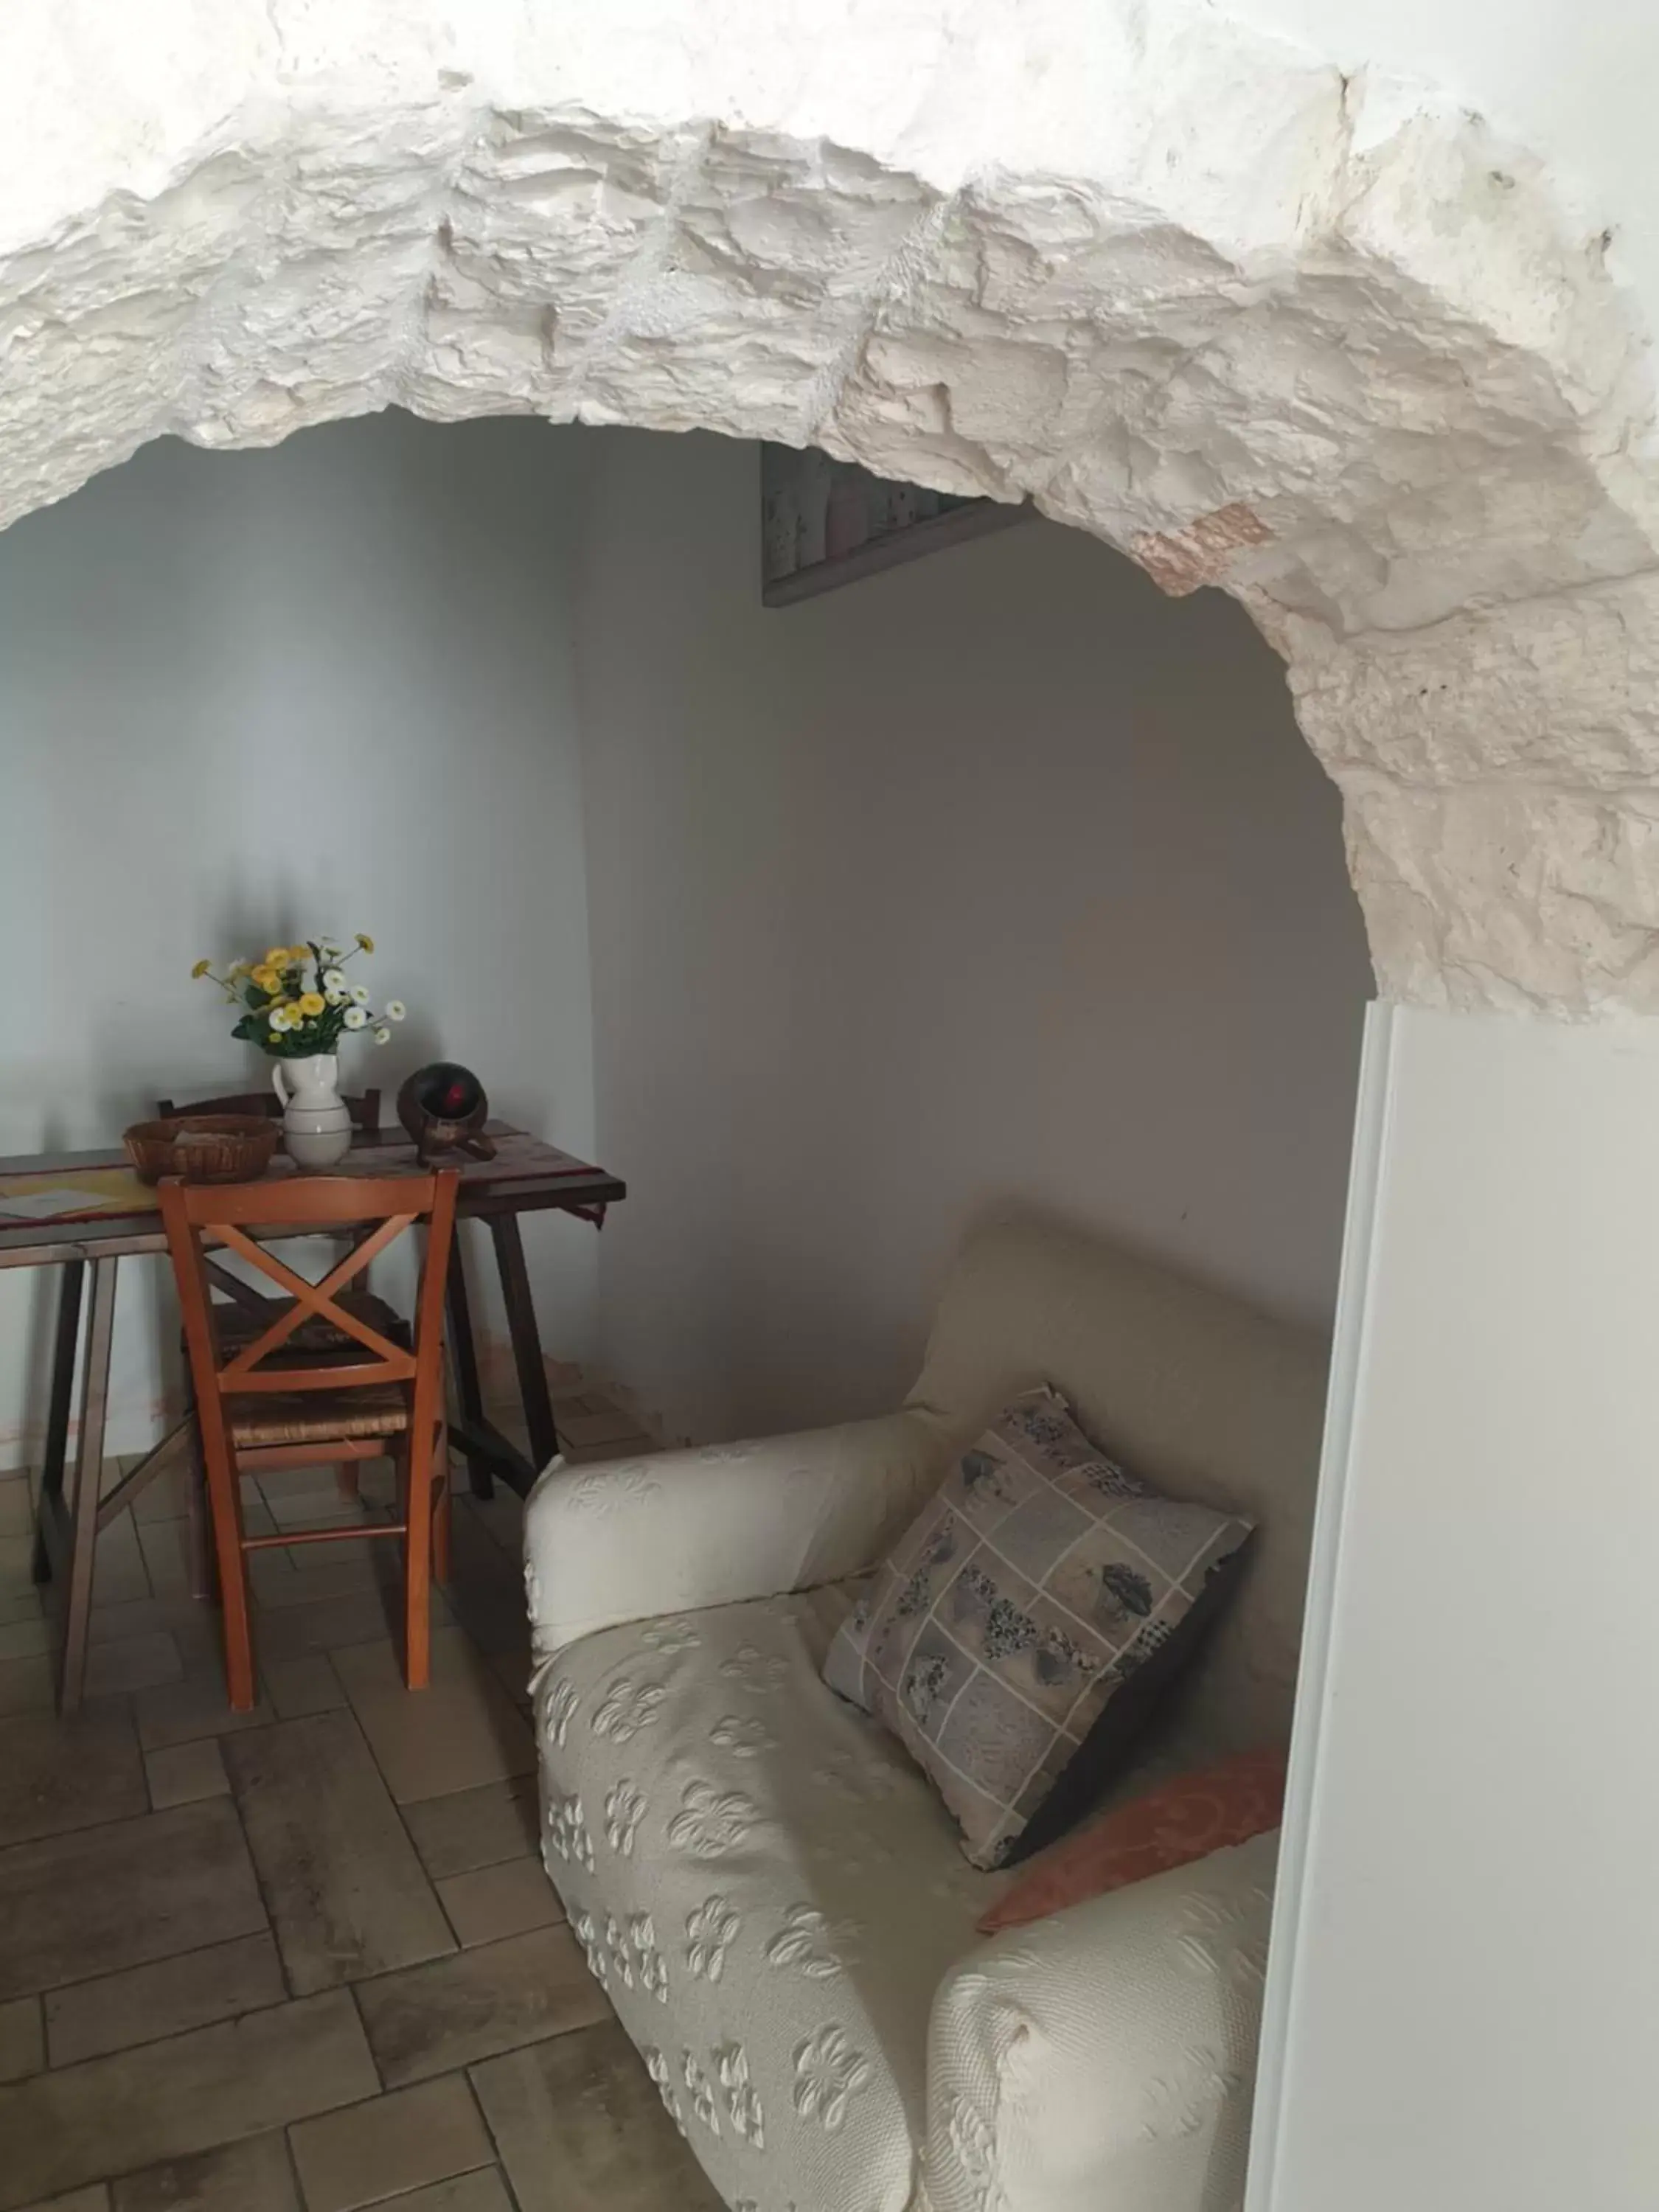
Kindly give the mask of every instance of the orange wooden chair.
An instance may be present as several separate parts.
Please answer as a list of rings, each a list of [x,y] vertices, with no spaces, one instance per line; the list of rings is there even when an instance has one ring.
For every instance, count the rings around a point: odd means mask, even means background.
[[[411,1690],[429,1681],[429,1583],[447,1578],[449,1492],[442,1360],[444,1297],[459,1173],[452,1168],[419,1177],[297,1176],[290,1180],[216,1186],[164,1179],[159,1194],[182,1307],[222,1608],[227,1674],[232,1709],[251,1711],[257,1699],[245,1555],[258,1548],[375,1536],[402,1537],[404,1544],[404,1675]],[[392,1522],[249,1536],[243,1531],[240,1474],[386,1456],[398,1461],[401,1517]],[[428,1222],[413,1333],[379,1299],[350,1285],[373,1260],[422,1218]],[[376,1223],[318,1284],[297,1275],[246,1232],[250,1224],[325,1231]],[[284,1296],[270,1303],[270,1319],[212,1297],[217,1267],[205,1248],[209,1240],[273,1281]]]

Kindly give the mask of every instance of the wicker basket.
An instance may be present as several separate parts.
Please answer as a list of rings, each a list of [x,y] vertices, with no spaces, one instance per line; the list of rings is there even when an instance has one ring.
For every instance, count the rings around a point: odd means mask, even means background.
[[[140,1181],[152,1186],[168,1175],[190,1182],[229,1182],[256,1179],[268,1170],[283,1129],[276,1118],[253,1115],[199,1115],[140,1122],[124,1132],[124,1143]]]

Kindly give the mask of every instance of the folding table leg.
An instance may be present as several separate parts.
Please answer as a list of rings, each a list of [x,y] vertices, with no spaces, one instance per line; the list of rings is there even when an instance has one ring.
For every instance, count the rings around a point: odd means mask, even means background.
[[[557,1453],[559,1447],[545,1368],[518,1219],[512,1212],[490,1215],[489,1228],[495,1248],[520,1395],[526,1417],[533,1464],[538,1474]]]
[[[75,1372],[86,1262],[73,1259],[62,1267],[42,1475],[40,1522],[33,1553],[33,1573],[36,1583],[49,1581],[53,1571],[46,1531],[48,1518],[55,1518],[62,1508],[69,1424],[73,1398]]]
[[[462,1252],[461,1224],[457,1222],[448,1261],[446,1291],[448,1343],[464,1430],[476,1432],[483,1423],[483,1407]],[[464,1435],[461,1443],[467,1459],[471,1492],[476,1498],[489,1498],[494,1495],[494,1482],[489,1461],[468,1447]]]
[[[93,1261],[90,1319],[84,1352],[74,1492],[70,1514],[66,1571],[63,1578],[58,1711],[65,1715],[77,1710],[82,1700],[87,1661],[107,1406],[118,1261],[113,1256]]]

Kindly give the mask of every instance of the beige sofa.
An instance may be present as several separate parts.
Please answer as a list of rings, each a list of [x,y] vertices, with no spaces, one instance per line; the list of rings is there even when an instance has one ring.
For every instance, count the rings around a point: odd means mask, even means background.
[[[1326,1349],[1319,1340],[1084,1236],[1030,1222],[998,1224],[969,1241],[945,1290],[919,1383],[901,1412],[838,1428],[544,1475],[530,1500],[526,1540],[548,1867],[590,1959],[675,2118],[727,2205],[772,2212],[1229,2212],[1240,2203],[1277,1838],[1256,1841],[987,1942],[974,1921],[1009,1877],[974,1872],[933,1793],[895,1742],[823,1686],[817,1669],[850,1594],[939,1477],[945,1462],[1018,1387],[1048,1380],[1126,1464],[1175,1492],[1244,1509],[1261,1523],[1243,1590],[1133,1778],[1117,1795],[1214,1754],[1285,1738],[1289,1725],[1322,1416]]]

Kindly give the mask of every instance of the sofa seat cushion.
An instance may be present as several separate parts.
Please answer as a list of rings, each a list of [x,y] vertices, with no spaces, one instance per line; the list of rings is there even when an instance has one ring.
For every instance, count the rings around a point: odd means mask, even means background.
[[[825,2212],[900,2212],[912,2200],[923,2132],[928,2008],[944,1972],[977,1942],[975,1923],[1004,1884],[965,1864],[949,1815],[896,1742],[824,1686],[819,1668],[853,1596],[831,1589],[609,1628],[568,1646],[539,1669],[535,1686],[546,1863],[578,1936],[675,2119],[729,2205],[795,2203]]]

